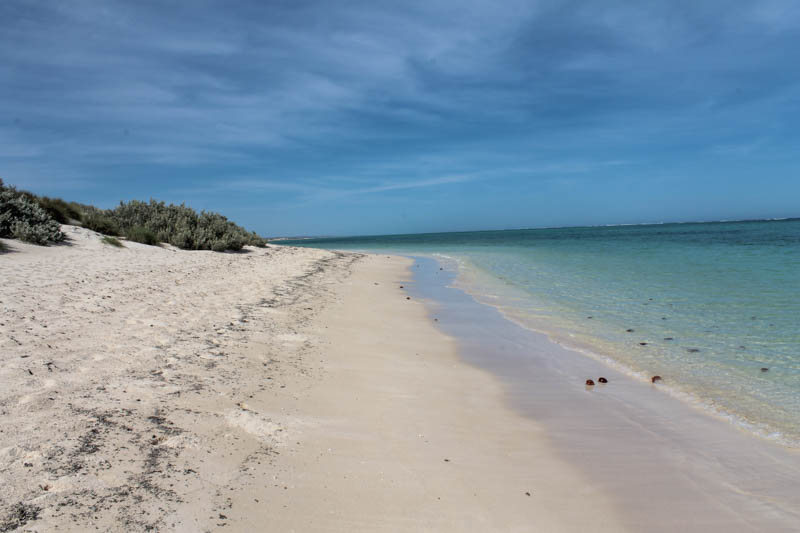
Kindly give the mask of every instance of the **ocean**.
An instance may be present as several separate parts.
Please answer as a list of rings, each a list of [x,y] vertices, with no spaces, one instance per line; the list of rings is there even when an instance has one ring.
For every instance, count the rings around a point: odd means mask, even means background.
[[[664,378],[664,389],[681,400],[710,411],[751,432],[789,447],[800,447],[800,219],[766,221],[691,223],[418,234],[295,240],[282,242],[291,245],[433,257],[445,268],[456,272],[453,284],[480,302],[497,308],[508,319],[644,381],[657,374]]]

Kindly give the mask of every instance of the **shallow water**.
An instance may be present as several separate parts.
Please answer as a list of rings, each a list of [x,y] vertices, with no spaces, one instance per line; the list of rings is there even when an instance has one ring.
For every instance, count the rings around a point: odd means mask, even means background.
[[[759,435],[796,448],[800,441],[800,220],[521,230],[345,238],[296,241],[292,245],[430,255],[458,267],[457,285],[483,303],[491,304],[513,321],[601,359],[622,372],[644,381],[654,374],[663,375],[671,394],[727,417],[729,421]]]
[[[607,367],[604,363],[552,342],[548,337],[507,319],[496,307],[482,304],[452,284],[456,273],[431,258],[416,257],[412,280],[400,280],[415,300],[425,302],[436,325],[457,341],[461,358],[473,365],[489,371],[503,379],[511,406],[540,424],[554,450],[585,475],[585,492],[602,491],[617,505],[621,522],[631,531],[668,532],[677,531],[710,533],[796,531],[800,520],[800,453],[759,438],[662,393],[665,385],[639,381]],[[596,386],[584,386],[585,378],[596,379]],[[599,376],[607,377],[608,383],[600,385]],[[481,428],[475,427],[475,438],[480,438]],[[538,490],[548,490],[545,483]]]

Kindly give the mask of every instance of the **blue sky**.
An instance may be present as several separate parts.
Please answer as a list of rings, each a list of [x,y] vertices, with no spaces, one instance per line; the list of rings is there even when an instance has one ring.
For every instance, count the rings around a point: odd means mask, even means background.
[[[119,200],[156,198],[217,211],[264,235],[369,234],[640,222],[800,216],[800,3],[792,1],[683,2],[543,1],[266,2],[3,1],[0,12],[0,178],[36,192],[112,208]]]

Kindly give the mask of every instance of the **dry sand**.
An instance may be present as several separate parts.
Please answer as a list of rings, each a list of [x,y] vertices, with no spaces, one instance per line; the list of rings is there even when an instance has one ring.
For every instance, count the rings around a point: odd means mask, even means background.
[[[96,233],[68,226],[69,245],[44,248],[3,240],[11,251],[0,258],[0,531],[500,531],[622,531],[605,495],[554,454],[541,427],[506,408],[502,387],[491,375],[459,362],[453,341],[435,329],[422,303],[409,299],[399,286],[407,277],[410,260],[273,246],[234,254],[181,251],[129,243],[121,250],[101,243]]]

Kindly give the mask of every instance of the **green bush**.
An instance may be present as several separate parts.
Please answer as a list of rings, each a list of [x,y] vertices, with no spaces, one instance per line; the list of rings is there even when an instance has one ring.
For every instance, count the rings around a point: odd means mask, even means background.
[[[124,247],[124,246],[121,241],[119,241],[116,237],[108,236],[104,236],[101,240],[102,243],[110,245],[116,247],[120,248]]]
[[[125,230],[125,236],[128,240],[148,245],[156,245],[160,242],[155,234],[144,226],[135,226]]]
[[[5,187],[0,179],[0,237],[13,238],[36,244],[43,245],[60,242],[65,239],[65,234],[60,231],[60,225],[26,193],[18,191],[12,187]]]
[[[38,203],[53,219],[62,224],[70,224],[74,222],[81,223],[82,215],[79,204],[69,203],[59,198],[37,197],[36,199]]]
[[[167,242],[181,249],[222,251],[229,250],[239,250],[246,245],[266,246],[265,240],[230,221],[221,214],[209,212],[198,213],[183,204],[177,205],[152,200],[148,202],[134,201],[123,203],[107,213],[115,219],[123,230],[137,226],[146,228],[155,234],[159,242]]]
[[[95,210],[84,215],[82,223],[84,227],[105,235],[118,236],[121,234],[119,225],[115,219],[105,214],[99,210]]]
[[[130,240],[147,244],[166,242],[182,249],[223,251],[230,250],[236,251],[247,245],[266,247],[266,240],[234,223],[221,214],[203,211],[199,213],[183,204],[177,205],[151,200],[147,202],[138,201],[122,202],[115,209],[105,210],[56,198],[39,197],[31,193],[4,187],[0,179],[0,191],[9,192],[10,196],[4,200],[13,207],[3,207],[0,212],[0,236],[23,238],[32,242],[57,242],[64,239],[57,222],[68,223],[78,222],[87,228],[109,236],[124,236]]]

